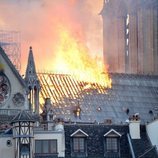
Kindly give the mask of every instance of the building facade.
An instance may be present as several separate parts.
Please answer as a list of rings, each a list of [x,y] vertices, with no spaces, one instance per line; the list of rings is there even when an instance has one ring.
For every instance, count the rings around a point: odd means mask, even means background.
[[[104,59],[105,63],[109,65],[110,72],[124,73],[135,74],[149,74],[158,75],[158,0],[139,0],[135,1],[131,0],[105,0],[103,8],[100,13],[103,19],[103,51]]]
[[[77,89],[74,84],[75,81],[77,87],[80,87],[79,96],[80,100],[77,98],[67,97],[62,93],[67,90],[61,89],[56,89],[59,95],[63,94],[62,100],[52,104],[50,99],[46,98],[45,104],[43,106],[41,115],[37,110],[40,104],[32,104],[35,103],[39,103],[38,93],[40,90],[38,79],[36,72],[31,48],[29,52],[29,57],[27,69],[27,76],[24,80],[19,74],[3,50],[0,48],[0,63],[1,67],[0,76],[0,106],[0,151],[1,157],[16,158],[133,158],[137,157],[148,158],[158,158],[157,151],[158,142],[156,134],[158,123],[157,119],[158,115],[157,106],[158,98],[157,94],[158,90],[158,78],[155,76],[149,76],[117,74],[112,74],[113,78],[113,85],[111,89],[103,89],[102,87],[90,88],[85,91],[84,84],[77,85],[77,82],[68,77],[64,80],[62,75],[56,77],[63,79],[59,83],[64,82],[63,84],[68,86],[63,88],[69,88],[70,91],[73,83],[73,89]],[[30,95],[32,100],[33,102],[30,101]],[[66,83],[68,79],[70,83]],[[59,87],[56,82],[56,87]]]

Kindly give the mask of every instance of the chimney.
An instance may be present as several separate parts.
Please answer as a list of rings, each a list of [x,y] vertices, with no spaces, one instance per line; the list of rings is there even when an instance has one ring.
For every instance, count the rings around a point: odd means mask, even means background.
[[[130,116],[129,123],[129,132],[132,140],[133,139],[140,139],[140,121],[139,114],[137,114],[133,115],[131,118]]]

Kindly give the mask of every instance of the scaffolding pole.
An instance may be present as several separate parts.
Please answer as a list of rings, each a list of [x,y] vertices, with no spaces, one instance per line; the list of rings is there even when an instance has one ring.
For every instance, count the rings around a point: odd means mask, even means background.
[[[20,32],[16,31],[12,31],[0,30],[0,46],[4,49],[5,53],[6,53],[11,61],[18,71],[20,71],[21,67],[21,47],[20,36]]]

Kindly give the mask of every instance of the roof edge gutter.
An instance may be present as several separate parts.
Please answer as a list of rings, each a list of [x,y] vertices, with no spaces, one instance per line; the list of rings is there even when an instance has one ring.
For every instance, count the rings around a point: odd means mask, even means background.
[[[150,152],[152,150],[156,148],[156,146],[153,146],[141,155],[137,158],[140,158],[144,156]]]
[[[132,158],[136,158],[135,155],[132,144],[129,134],[128,132],[127,134],[128,142],[130,147],[131,155],[132,153]]]

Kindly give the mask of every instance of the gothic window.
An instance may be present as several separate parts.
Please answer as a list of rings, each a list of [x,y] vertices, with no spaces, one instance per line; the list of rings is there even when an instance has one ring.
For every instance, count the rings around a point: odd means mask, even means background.
[[[130,54],[129,49],[129,41],[130,43],[129,38],[129,15],[128,13],[125,19],[125,62],[126,66],[125,67],[127,72],[129,68],[129,52]]]
[[[23,95],[24,94],[18,93],[16,93],[16,95],[15,93],[12,99],[12,100],[14,104],[14,105],[19,106],[23,106],[25,101],[25,99]]]
[[[126,22],[125,27],[126,31],[125,29],[126,36],[125,40],[126,38],[126,40],[125,44],[126,42],[126,54],[128,57],[129,49],[129,15],[128,13],[126,17],[126,21],[125,24]]]
[[[4,105],[6,101],[7,101],[10,95],[11,88],[9,80],[6,75],[2,72],[0,72],[0,106]]]
[[[35,140],[35,153],[36,155],[40,155],[41,153],[41,155],[48,154],[56,154],[57,152],[57,140]]]

